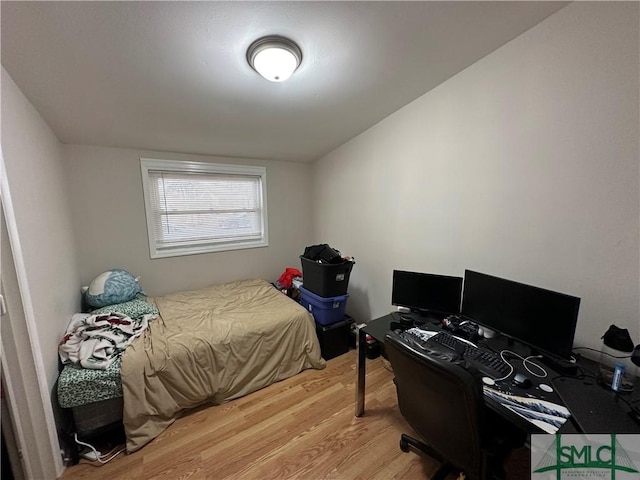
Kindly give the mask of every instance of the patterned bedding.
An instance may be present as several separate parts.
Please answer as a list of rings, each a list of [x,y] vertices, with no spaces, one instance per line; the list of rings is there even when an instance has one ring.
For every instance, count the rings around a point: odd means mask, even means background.
[[[62,408],[71,408],[94,402],[116,398],[123,396],[120,374],[121,358],[117,358],[106,370],[87,369],[75,364],[66,364],[58,379],[58,400]]]
[[[89,369],[73,363],[66,363],[58,379],[57,391],[59,404],[63,408],[72,408],[100,401],[123,397],[123,392],[120,374],[121,364],[121,356],[119,356],[105,369]],[[97,309],[91,312],[94,315],[117,313],[127,316],[138,321],[146,315],[157,315],[158,311],[154,304],[145,300],[144,296],[140,296],[130,301]],[[68,356],[62,356],[68,360]]]

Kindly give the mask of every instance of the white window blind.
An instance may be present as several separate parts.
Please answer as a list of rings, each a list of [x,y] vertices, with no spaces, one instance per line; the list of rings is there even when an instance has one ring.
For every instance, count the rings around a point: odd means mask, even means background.
[[[266,174],[265,168],[188,162],[177,162],[141,159],[151,258],[264,246],[267,245],[265,182]]]

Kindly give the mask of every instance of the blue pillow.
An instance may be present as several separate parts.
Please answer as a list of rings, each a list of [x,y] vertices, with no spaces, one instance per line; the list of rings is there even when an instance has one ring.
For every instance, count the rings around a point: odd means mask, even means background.
[[[120,269],[113,269],[102,273],[95,278],[90,284],[88,289],[85,294],[85,299],[88,305],[95,307],[102,307],[126,302],[133,299],[136,295],[142,291],[136,278],[127,271]]]

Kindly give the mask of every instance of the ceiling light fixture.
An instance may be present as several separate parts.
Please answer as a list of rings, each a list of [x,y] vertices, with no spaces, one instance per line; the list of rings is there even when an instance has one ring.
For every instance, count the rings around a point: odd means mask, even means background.
[[[281,82],[287,80],[299,66],[302,60],[302,53],[299,47],[290,39],[280,36],[267,36],[259,39],[252,43],[247,52],[247,60],[251,67],[268,80],[274,82]]]

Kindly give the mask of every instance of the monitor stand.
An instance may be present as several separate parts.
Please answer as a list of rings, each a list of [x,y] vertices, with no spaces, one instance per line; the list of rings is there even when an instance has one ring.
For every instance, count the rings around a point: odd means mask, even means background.
[[[566,360],[544,354],[541,354],[530,347],[522,343],[501,335],[484,340],[484,345],[497,352],[504,350],[509,350],[525,358],[531,356],[540,356],[539,361],[560,374],[568,376],[575,376],[578,371],[576,364]]]
[[[438,325],[442,325],[443,318],[447,315],[431,313],[432,312],[419,312],[419,314],[414,316],[417,322],[425,324]]]
[[[504,350],[508,350],[517,354],[523,357],[531,356],[531,349],[526,345],[500,334],[498,334],[494,337],[485,339],[483,345],[498,353]]]
[[[578,373],[578,367],[576,363],[566,360],[549,356],[543,354],[541,360],[542,364],[543,363],[555,371],[565,376],[576,376]]]

